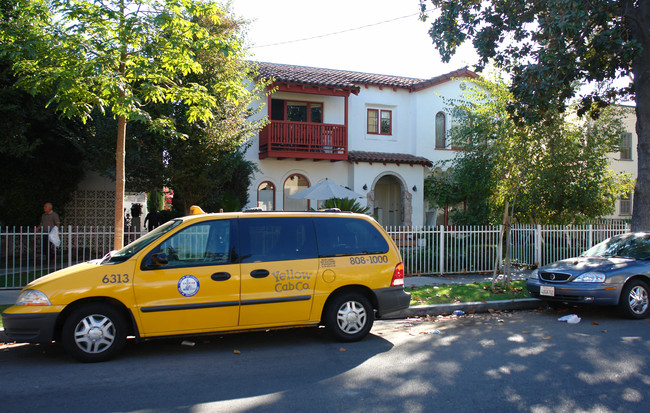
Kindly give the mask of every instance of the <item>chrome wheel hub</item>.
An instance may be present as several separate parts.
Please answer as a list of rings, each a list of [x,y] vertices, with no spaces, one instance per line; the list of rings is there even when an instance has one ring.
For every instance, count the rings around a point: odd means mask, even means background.
[[[630,309],[636,314],[640,314],[644,313],[647,309],[648,305],[648,294],[645,288],[639,286],[635,286],[630,292],[628,299]]]
[[[74,336],[75,342],[80,349],[87,353],[99,353],[104,351],[110,347],[115,340],[116,329],[112,321],[104,315],[96,314],[85,316],[77,325]]]
[[[365,308],[359,302],[351,301],[343,304],[339,309],[337,316],[338,327],[344,332],[348,334],[355,334],[362,330],[366,324],[367,320],[367,316]]]

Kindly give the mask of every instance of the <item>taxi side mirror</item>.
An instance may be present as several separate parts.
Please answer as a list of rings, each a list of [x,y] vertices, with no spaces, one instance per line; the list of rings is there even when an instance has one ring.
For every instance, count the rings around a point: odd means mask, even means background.
[[[153,266],[160,266],[168,264],[168,259],[166,254],[161,252],[157,253],[156,253],[151,256],[151,260],[153,264]]]

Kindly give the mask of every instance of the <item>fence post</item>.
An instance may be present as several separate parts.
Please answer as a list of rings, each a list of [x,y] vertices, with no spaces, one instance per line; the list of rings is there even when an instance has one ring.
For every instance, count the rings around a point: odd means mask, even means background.
[[[589,224],[588,229],[588,248],[586,249],[590,249],[593,245],[593,225],[591,224]]]
[[[444,244],[445,234],[445,230],[443,225],[440,225],[440,241],[439,254],[440,274],[443,275],[444,273],[444,252],[445,248]]]
[[[542,251],[542,247],[541,242],[542,244],[541,229],[541,225],[537,225],[537,227],[535,233],[535,249],[536,255],[535,253],[536,266],[541,266]]]
[[[71,266],[72,264],[72,226],[70,225],[68,225],[68,266]]]

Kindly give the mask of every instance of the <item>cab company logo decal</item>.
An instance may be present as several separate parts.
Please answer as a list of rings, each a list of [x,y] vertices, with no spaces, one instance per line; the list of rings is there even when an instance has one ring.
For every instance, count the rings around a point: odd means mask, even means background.
[[[303,291],[311,289],[309,282],[313,273],[295,271],[292,269],[288,269],[285,271],[278,271],[271,273],[276,282],[275,291],[279,293],[290,291]]]
[[[199,280],[192,275],[186,275],[181,277],[177,285],[177,288],[180,294],[186,297],[191,297],[195,295],[199,291],[200,285]]]

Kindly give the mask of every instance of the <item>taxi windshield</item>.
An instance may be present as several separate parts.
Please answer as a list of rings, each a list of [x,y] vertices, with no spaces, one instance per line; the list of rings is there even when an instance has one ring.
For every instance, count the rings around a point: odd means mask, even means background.
[[[167,222],[122,248],[118,251],[110,252],[101,262],[101,264],[113,263],[126,261],[128,259],[148,245],[159,238],[163,235],[182,223],[181,219],[176,219]]]

